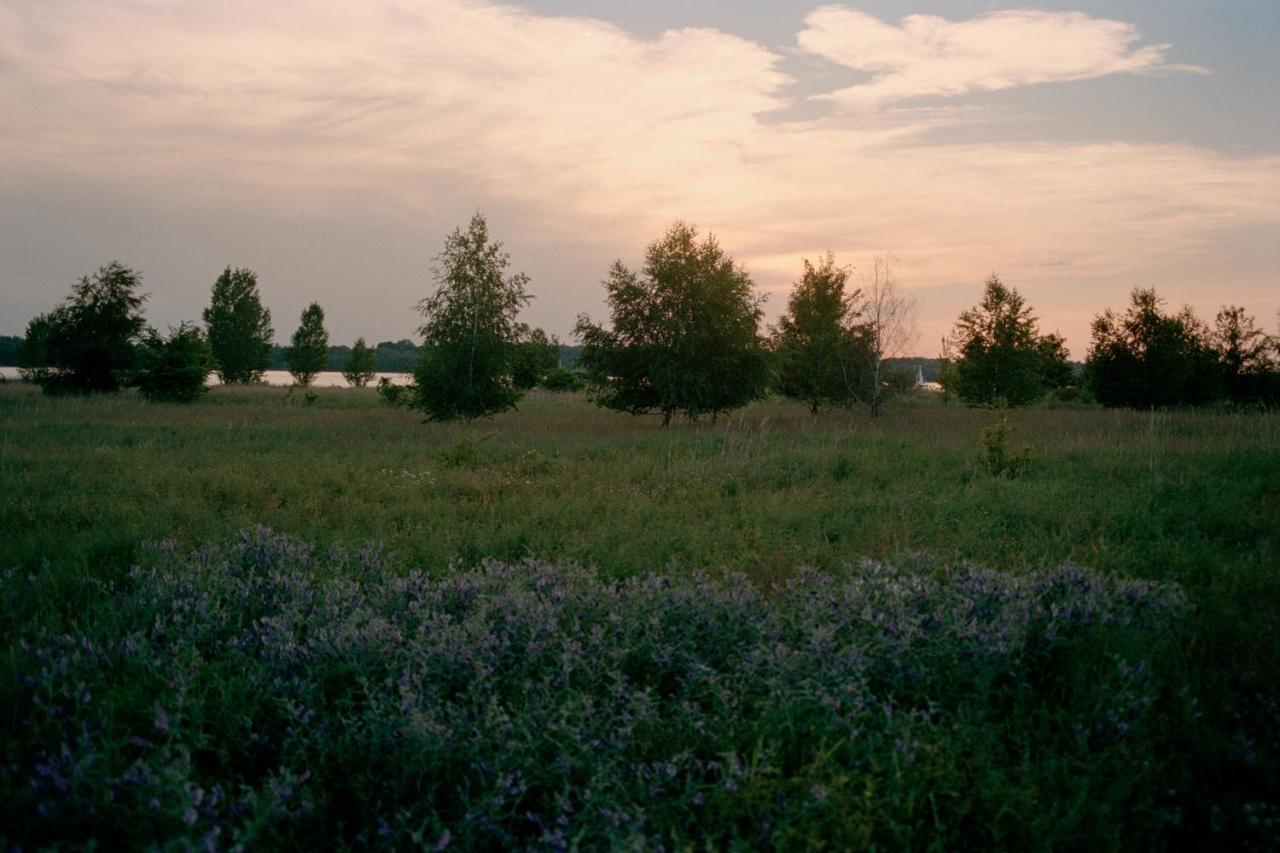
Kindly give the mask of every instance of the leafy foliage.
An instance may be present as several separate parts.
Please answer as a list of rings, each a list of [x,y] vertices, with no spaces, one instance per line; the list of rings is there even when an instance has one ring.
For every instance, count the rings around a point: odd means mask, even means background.
[[[402,339],[395,342],[388,341],[380,342],[375,347],[377,370],[391,372],[412,372],[416,366],[420,357],[420,346],[410,339]]]
[[[992,404],[1025,405],[1039,399],[1049,387],[1062,380],[1070,369],[1062,339],[1057,335],[1040,336],[1036,318],[1016,289],[1006,285],[994,274],[986,283],[982,304],[962,312],[952,334],[952,345],[956,354],[956,360],[950,371],[950,387],[960,399],[969,404]]]
[[[1010,446],[1010,438],[1015,429],[1009,425],[1007,412],[999,411],[993,423],[981,431],[983,450],[982,462],[987,471],[994,476],[1014,478],[1025,474],[1029,468],[1031,459],[1029,445],[1016,449]]]
[[[486,220],[478,212],[471,220],[467,230],[456,229],[446,240],[435,270],[436,292],[418,304],[426,323],[420,329],[424,338],[421,359],[414,373],[417,387],[414,404],[432,420],[476,419],[514,408],[522,393],[512,381],[514,345],[520,331],[517,319],[521,308],[531,300],[527,293],[528,277],[522,273],[505,276],[510,261],[500,242],[491,241]]]
[[[731,411],[761,396],[768,380],[768,358],[758,331],[762,300],[752,293],[751,281],[745,270],[724,253],[712,235],[699,242],[696,228],[679,221],[645,251],[645,266],[639,276],[616,260],[605,283],[613,327],[607,330],[582,315],[575,329],[584,345],[579,362],[594,389],[596,401],[604,407],[633,414],[661,412],[665,424],[679,411],[691,419]]]
[[[1162,312],[1162,301],[1153,289],[1135,289],[1131,296],[1131,305],[1123,316],[1118,316],[1109,309],[1094,320],[1092,327],[1092,345],[1085,364],[1086,379],[1095,398],[1104,405],[1144,408],[1203,404],[1216,398],[1219,392],[1219,370],[1217,353],[1212,348],[1207,329],[1187,307],[1175,315]]]
[[[0,366],[9,366],[18,365],[18,353],[21,346],[23,338],[19,336],[5,335],[0,335]]]
[[[209,345],[198,327],[183,322],[165,338],[157,330],[149,329],[138,351],[138,367],[133,381],[144,398],[157,402],[193,402],[207,391],[207,379],[213,368],[213,360]]]
[[[414,389],[408,386],[396,384],[388,377],[381,377],[378,381],[376,390],[380,400],[387,405],[393,408],[410,408],[413,402],[414,394]]]
[[[374,378],[376,370],[375,352],[368,347],[363,337],[359,337],[352,348],[345,368],[342,372],[345,380],[354,387],[364,387]]]
[[[1041,361],[1042,381],[1045,388],[1051,391],[1077,385],[1077,367],[1070,362],[1064,338],[1056,333],[1050,333],[1040,337],[1038,345]]]
[[[512,357],[512,382],[516,388],[524,391],[537,387],[551,371],[558,367],[560,359],[561,343],[553,336],[549,337],[541,328],[529,329],[525,327],[520,330]]]
[[[847,291],[850,269],[836,265],[834,255],[829,251],[816,267],[807,259],[803,260],[804,274],[793,286],[786,313],[781,317],[772,342],[776,360],[778,389],[785,396],[805,402],[816,415],[821,405],[847,405],[857,397],[858,389],[866,383],[861,375],[868,363],[866,337],[858,323],[860,290]]]
[[[541,385],[546,390],[558,392],[573,392],[581,390],[586,386],[582,376],[578,372],[556,367],[543,378]]]
[[[1254,319],[1240,306],[1224,306],[1217,314],[1213,335],[1222,375],[1222,391],[1235,403],[1261,402],[1274,404],[1280,401],[1280,340],[1270,337],[1257,327]]]
[[[52,372],[51,364],[50,345],[59,321],[58,308],[47,314],[39,314],[29,321],[24,335],[17,348],[17,363],[21,377],[25,380],[42,386]]]
[[[128,576],[96,589],[110,601],[64,631],[22,627],[4,697],[21,737],[7,740],[0,775],[0,833],[21,848],[93,846],[94,839],[135,847],[397,847],[649,849],[1000,847],[1122,847],[1185,831],[1165,802],[1169,780],[1163,724],[1195,709],[1163,661],[1186,637],[1187,600],[1178,586],[1117,579],[1068,566],[1013,574],[931,563],[902,568],[871,561],[833,575],[806,570],[765,594],[739,577],[647,575],[616,583],[572,564],[491,562],[438,579],[388,567],[376,549],[313,548],[259,528],[221,546],[186,552],[174,544],[151,546]]]
[[[117,262],[112,262],[89,277],[84,277],[74,286],[68,299],[48,314],[33,319],[28,327],[28,341],[24,342],[23,358],[29,370],[27,375],[49,394],[111,392],[119,391],[128,381],[136,362],[136,346],[144,326],[141,307],[146,297],[138,292],[141,277],[135,271]]]
[[[292,336],[291,344],[286,353],[286,360],[291,374],[298,386],[309,387],[316,374],[326,369],[328,353],[328,333],[324,325],[325,316],[323,310],[318,304],[313,302],[301,314],[299,327]]]
[[[210,304],[203,313],[209,344],[221,381],[226,384],[255,382],[260,380],[262,372],[268,367],[274,333],[270,311],[262,305],[255,273],[247,269],[227,267],[214,284]]]

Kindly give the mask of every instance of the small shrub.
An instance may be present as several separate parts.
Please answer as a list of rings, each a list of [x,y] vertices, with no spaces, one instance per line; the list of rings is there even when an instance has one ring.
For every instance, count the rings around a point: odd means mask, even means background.
[[[1029,445],[1014,450],[1010,445],[1010,438],[1015,429],[1009,425],[1006,413],[1000,412],[992,425],[983,429],[981,434],[984,450],[982,462],[992,476],[1014,478],[1024,475],[1029,469],[1031,461]]]
[[[154,402],[193,402],[207,392],[207,378],[214,368],[212,354],[206,339],[198,327],[183,323],[166,338],[153,329],[148,331],[137,351],[138,366],[133,382],[142,396]]]
[[[573,392],[581,390],[586,386],[581,374],[562,368],[554,368],[542,379],[542,387],[547,390],[555,392]]]
[[[345,380],[352,386],[362,388],[366,386],[375,376],[376,364],[375,352],[367,346],[364,337],[359,337],[352,348],[348,362],[342,373]]]
[[[462,436],[452,447],[446,448],[437,453],[437,459],[443,464],[449,467],[460,468],[473,468],[478,461],[480,448],[482,444],[492,438],[494,434],[490,434],[477,438],[473,438],[469,436]]]
[[[376,389],[380,399],[386,404],[394,408],[408,408],[412,400],[413,392],[411,387],[395,384],[389,377],[381,377],[378,382]]]

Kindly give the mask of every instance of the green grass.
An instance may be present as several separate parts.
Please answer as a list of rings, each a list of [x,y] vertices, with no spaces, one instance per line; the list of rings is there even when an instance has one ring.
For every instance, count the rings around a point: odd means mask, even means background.
[[[74,628],[100,607],[100,585],[123,577],[145,540],[172,540],[196,547],[260,524],[317,545],[384,542],[394,567],[442,576],[489,559],[576,560],[612,578],[652,571],[743,573],[764,588],[807,565],[833,571],[867,557],[907,563],[921,553],[940,563],[970,562],[1016,574],[1071,562],[1123,577],[1174,581],[1184,586],[1192,604],[1186,640],[1173,667],[1204,708],[1196,729],[1169,732],[1169,751],[1185,757],[1179,799],[1204,800],[1187,814],[1196,831],[1228,831],[1244,818],[1243,804],[1277,801],[1280,614],[1280,416],[1217,411],[1146,413],[1079,408],[1033,408],[1009,413],[1013,444],[1030,446],[1030,469],[1016,478],[991,476],[982,460],[981,432],[993,416],[925,398],[902,401],[877,420],[841,410],[812,417],[802,405],[764,401],[721,420],[659,427],[656,420],[602,412],[580,395],[533,394],[514,413],[467,425],[426,424],[417,415],[380,406],[373,390],[323,389],[312,406],[278,388],[217,388],[193,406],[148,404],[135,397],[47,400],[26,385],[0,385],[0,571],[11,570],[0,623],[9,644],[20,627]],[[20,581],[32,573],[42,578],[30,589]]]
[[[859,413],[835,412],[812,417],[800,405],[760,403],[722,421],[657,427],[654,420],[602,412],[577,396],[533,395],[515,413],[468,425],[423,424],[415,414],[380,407],[372,391],[328,390],[310,407],[274,388],[217,389],[194,406],[147,405],[133,397],[49,401],[20,386],[0,390],[0,535],[2,564],[28,571],[48,560],[67,567],[123,566],[143,539],[207,542],[259,523],[316,543],[381,541],[405,564],[435,571],[485,558],[573,558],[619,576],[656,568],[735,570],[765,582],[785,576],[802,564],[831,568],[861,556],[891,559],[919,551],[1015,571],[1072,561],[1127,575],[1185,581],[1251,576],[1276,563],[1280,492],[1280,419],[1274,416],[1032,409],[1011,414],[1015,442],[1031,446],[1032,471],[1016,479],[992,478],[980,464],[980,430],[992,420],[985,412],[912,400],[874,421]]]

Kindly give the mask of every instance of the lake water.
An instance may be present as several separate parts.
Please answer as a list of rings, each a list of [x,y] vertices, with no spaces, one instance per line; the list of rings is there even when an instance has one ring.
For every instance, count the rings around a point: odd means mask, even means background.
[[[346,387],[347,383],[340,372],[326,371],[318,374],[313,381],[313,387]],[[274,386],[287,386],[293,384],[292,376],[286,371],[280,370],[268,370],[263,373],[263,383]],[[371,385],[376,385],[378,380],[384,377],[398,385],[408,385],[412,380],[412,375],[407,373],[397,373],[381,372],[376,374]],[[20,378],[18,368],[10,366],[0,366],[0,377],[12,381]],[[216,374],[210,374],[209,385],[220,384]]]

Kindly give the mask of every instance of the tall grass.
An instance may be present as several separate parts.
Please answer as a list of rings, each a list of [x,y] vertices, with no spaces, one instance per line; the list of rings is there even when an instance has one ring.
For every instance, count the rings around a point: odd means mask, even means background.
[[[13,383],[0,388],[0,570],[7,571],[0,625],[10,649],[5,677],[18,684],[17,636],[89,633],[97,643],[144,541],[173,541],[179,549],[224,541],[260,524],[320,547],[383,543],[390,572],[446,579],[477,568],[485,559],[580,563],[610,580],[659,571],[671,577],[736,575],[766,591],[808,566],[839,575],[864,557],[902,565],[978,564],[1016,577],[1031,577],[1065,563],[1079,563],[1107,576],[1176,583],[1189,603],[1160,653],[1171,693],[1148,743],[1167,775],[1168,826],[1192,836],[1257,834],[1280,813],[1278,736],[1280,603],[1280,416],[1216,411],[1145,413],[1072,408],[1022,410],[1008,414],[1018,446],[1030,446],[1030,465],[1016,478],[990,475],[980,435],[992,416],[923,399],[906,401],[877,420],[840,410],[813,417],[801,406],[765,401],[712,424],[677,423],[661,430],[654,420],[600,412],[578,395],[534,394],[514,413],[469,425],[422,424],[416,415],[381,407],[372,390],[325,389],[311,407],[275,388],[217,388],[193,406],[149,405],[132,396],[51,401]],[[5,717],[15,742],[23,741],[16,710]]]

